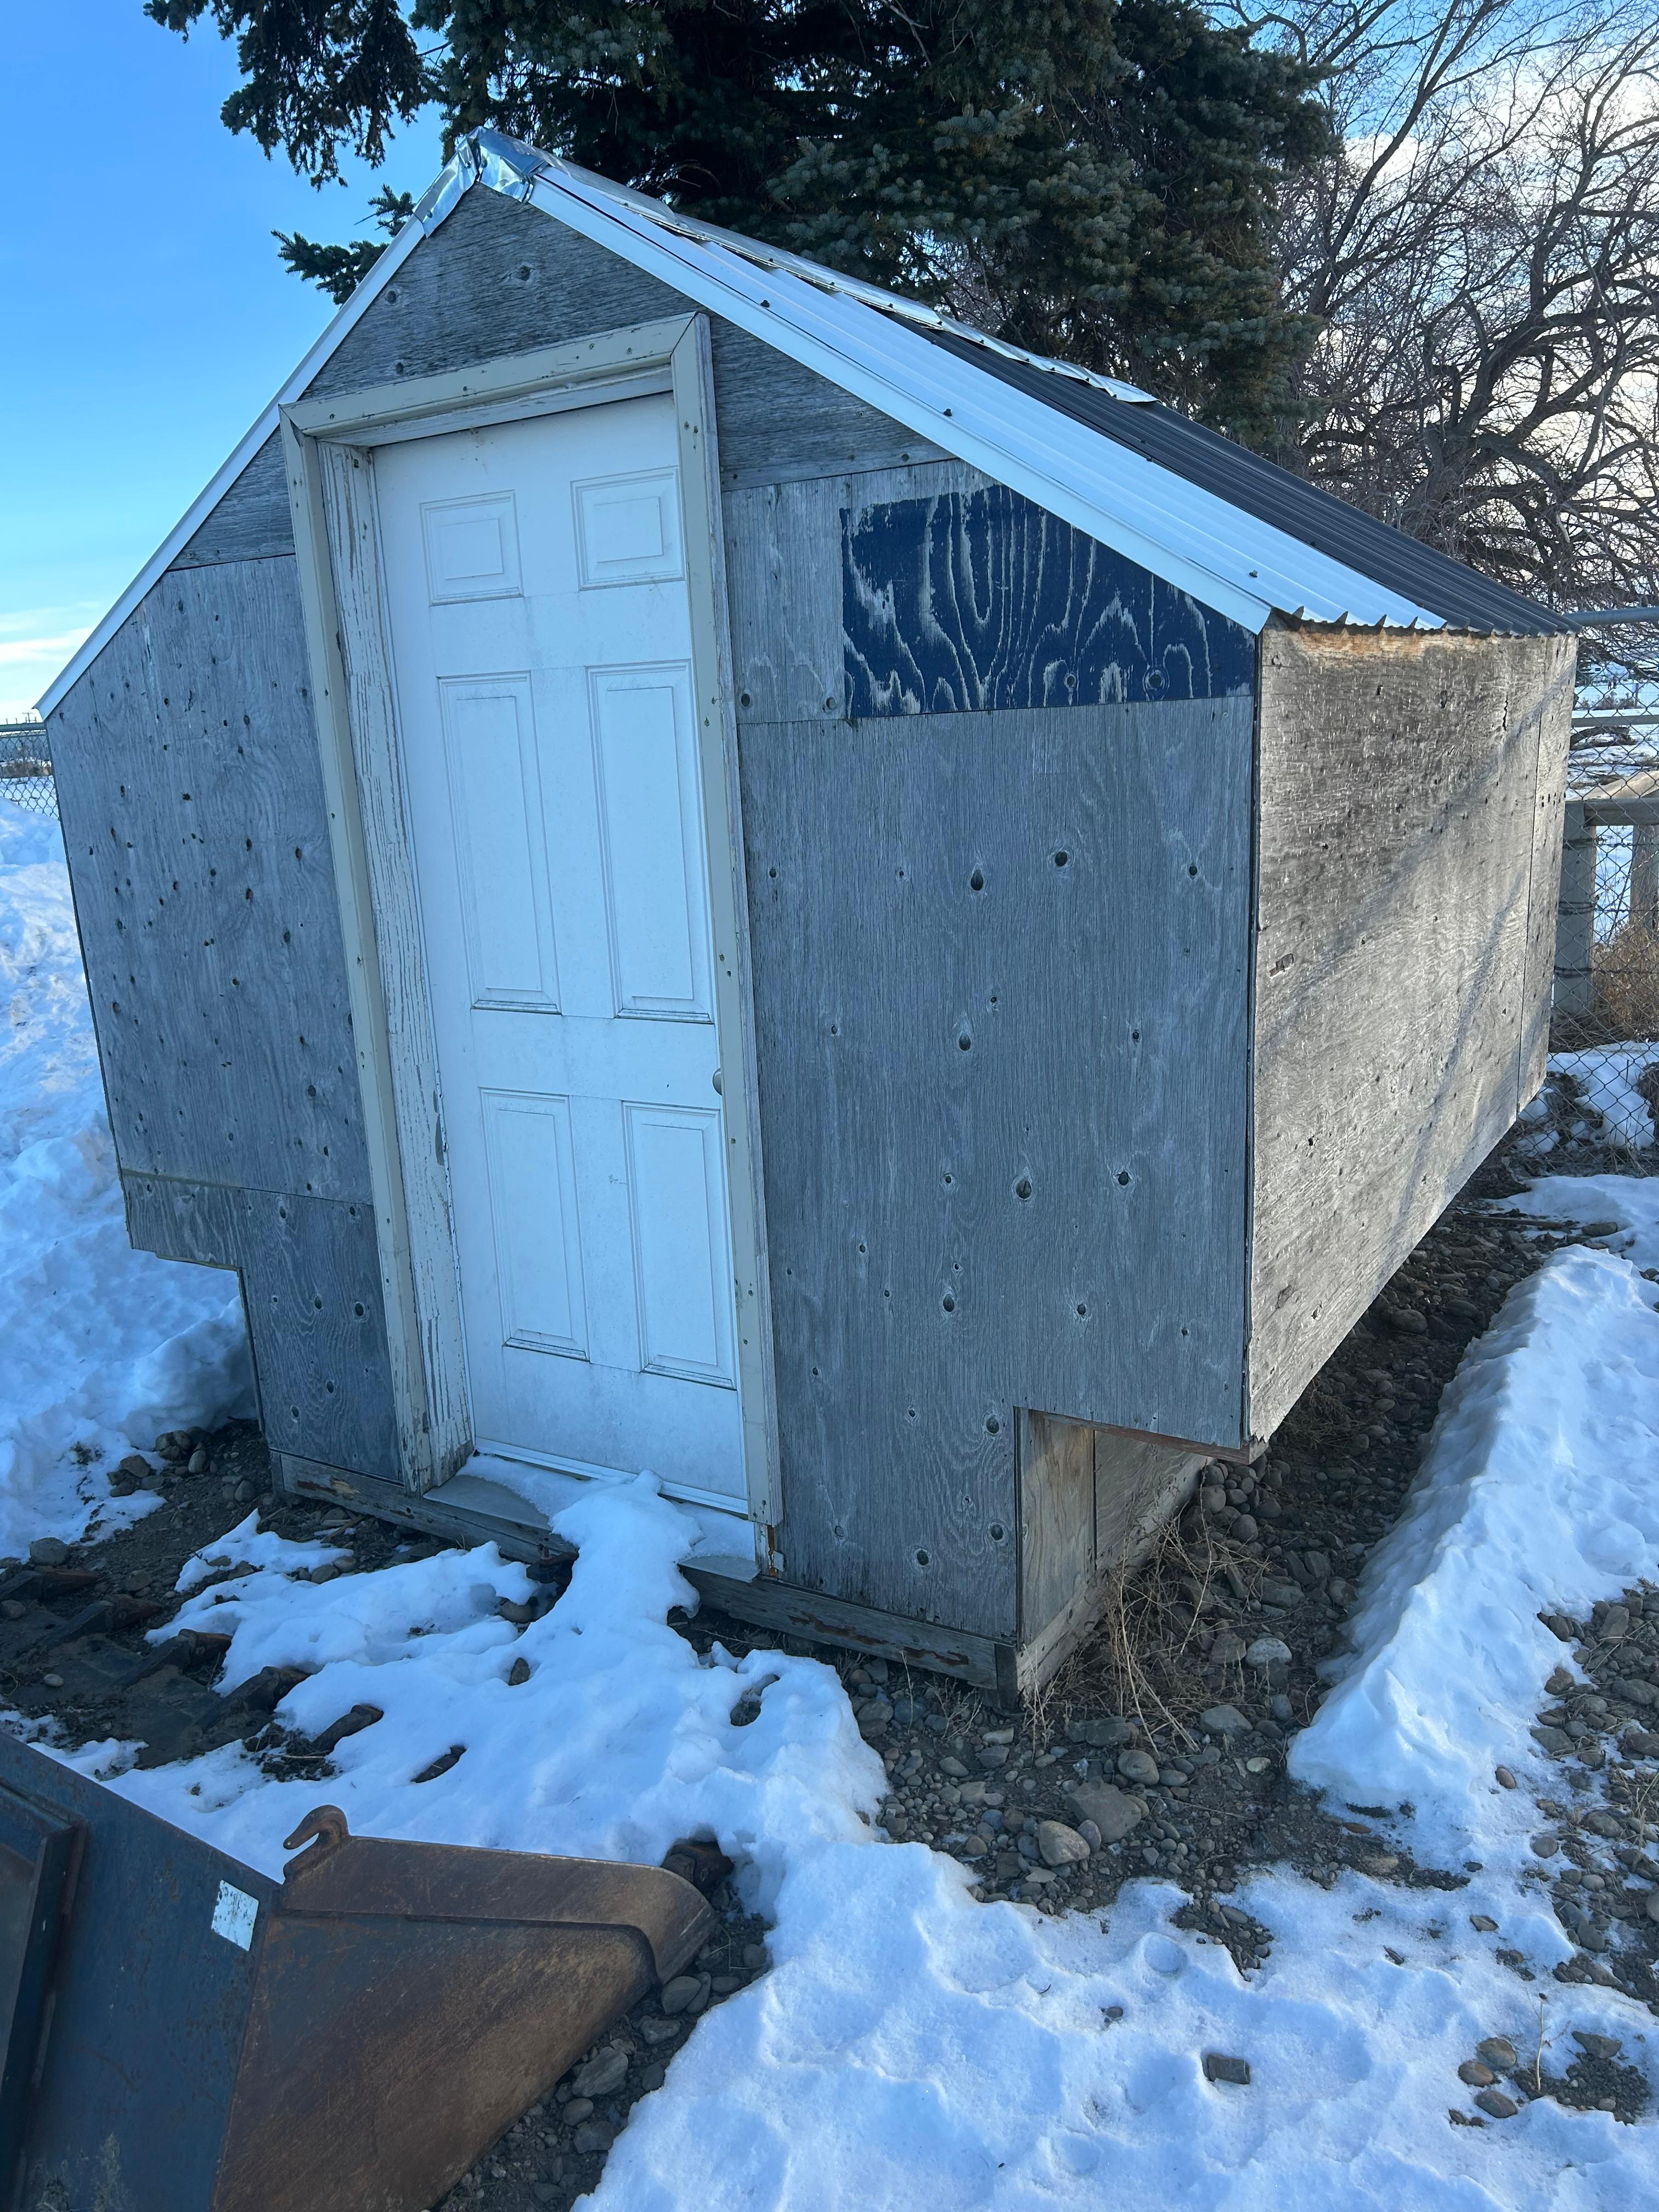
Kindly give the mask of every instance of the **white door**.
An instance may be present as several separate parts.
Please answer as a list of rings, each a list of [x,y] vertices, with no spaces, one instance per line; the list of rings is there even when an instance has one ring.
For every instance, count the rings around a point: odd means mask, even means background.
[[[653,397],[381,447],[374,461],[393,654],[436,1042],[475,1431],[479,1450],[574,1468],[651,1469],[675,1486],[741,1498],[744,1489],[709,908],[673,404]]]

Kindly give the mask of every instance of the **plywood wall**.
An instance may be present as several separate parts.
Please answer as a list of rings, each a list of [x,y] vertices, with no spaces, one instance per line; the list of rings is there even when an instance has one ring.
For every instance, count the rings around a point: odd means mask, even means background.
[[[1267,1436],[1538,1087],[1547,1018],[1574,647],[1571,641],[1275,627],[1263,636],[1260,749],[1259,915],[1254,1007],[1254,1177],[1249,1424]]]

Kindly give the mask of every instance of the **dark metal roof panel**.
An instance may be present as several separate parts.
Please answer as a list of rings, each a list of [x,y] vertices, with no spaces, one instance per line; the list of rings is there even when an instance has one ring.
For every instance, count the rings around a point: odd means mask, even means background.
[[[1160,403],[1127,404],[1097,387],[1010,356],[947,329],[925,329],[927,339],[1170,471],[1438,614],[1449,627],[1497,634],[1540,635],[1572,631],[1572,618],[1546,608],[1310,483]]]

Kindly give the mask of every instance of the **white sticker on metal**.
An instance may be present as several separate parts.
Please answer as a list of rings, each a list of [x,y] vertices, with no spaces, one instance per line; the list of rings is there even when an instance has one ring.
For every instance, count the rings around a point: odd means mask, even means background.
[[[251,1947],[258,1908],[256,1899],[226,1882],[221,1882],[211,1923],[212,1931],[246,1951]]]

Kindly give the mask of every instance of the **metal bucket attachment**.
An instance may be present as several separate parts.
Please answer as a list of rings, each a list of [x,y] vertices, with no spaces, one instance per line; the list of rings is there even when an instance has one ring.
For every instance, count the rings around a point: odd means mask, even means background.
[[[713,1914],[692,1883],[664,1869],[350,1836],[336,1808],[314,1811],[284,1846],[303,1845],[277,1884],[0,1732],[0,2202],[20,2212],[424,2212],[617,2016],[683,1966],[711,1933]],[[707,1847],[675,1846],[681,1863],[702,1881],[725,1866]]]

